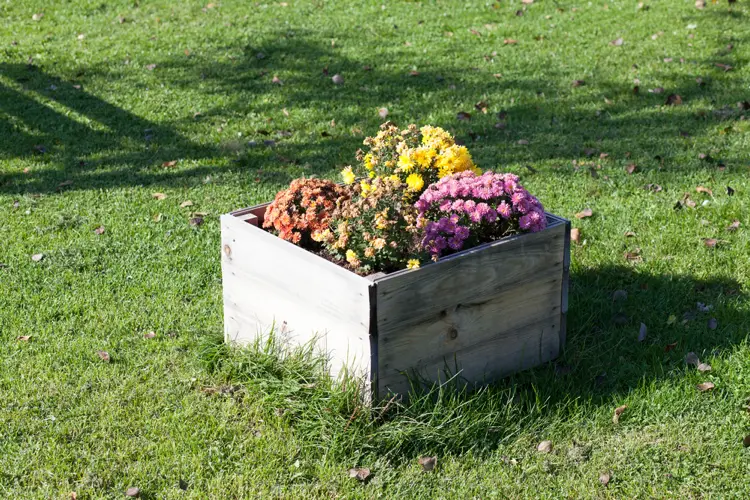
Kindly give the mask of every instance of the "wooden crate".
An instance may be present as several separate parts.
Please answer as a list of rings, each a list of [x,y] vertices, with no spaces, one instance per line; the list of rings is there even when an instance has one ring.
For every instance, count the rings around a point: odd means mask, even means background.
[[[509,237],[451,255],[419,269],[361,277],[260,228],[266,204],[228,214],[221,217],[225,332],[226,342],[245,344],[268,334],[272,328],[289,342],[299,344],[313,340],[329,357],[332,377],[345,369],[365,376],[371,385],[371,394],[375,399],[408,392],[407,372],[429,381],[446,380],[446,369],[470,383],[486,383],[556,358],[564,344],[567,303],[570,221],[548,214],[548,227],[540,232]]]

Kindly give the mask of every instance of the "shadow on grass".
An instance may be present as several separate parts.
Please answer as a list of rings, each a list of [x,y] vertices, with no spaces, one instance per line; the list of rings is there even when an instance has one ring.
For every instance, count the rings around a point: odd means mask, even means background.
[[[634,388],[685,377],[695,368],[685,364],[686,353],[693,352],[707,363],[730,354],[746,337],[750,322],[747,312],[747,297],[737,282],[729,277],[701,280],[688,276],[654,275],[624,266],[574,272],[571,279],[568,343],[561,359],[475,390],[459,389],[458,379],[427,391],[412,394],[408,404],[385,400],[369,408],[359,402],[356,385],[331,383],[320,372],[308,350],[301,350],[282,363],[269,349],[234,350],[223,345],[218,338],[203,356],[211,373],[228,383],[244,383],[272,420],[281,420],[313,454],[323,449],[339,458],[358,461],[373,456],[395,461],[408,461],[421,454],[488,453],[522,435],[542,434],[554,419],[575,421],[584,407],[589,416],[602,407],[609,421],[612,412]],[[641,322],[648,326],[646,340],[637,340]],[[613,299],[614,290],[627,291],[627,298]],[[715,318],[716,328],[708,323]]]
[[[0,83],[0,112],[5,118],[0,125],[0,158],[38,158],[41,168],[0,173],[0,193],[52,192],[64,181],[73,181],[73,189],[96,189],[134,185],[179,185],[230,170],[264,182],[283,184],[295,176],[326,173],[351,161],[364,136],[375,132],[379,123],[378,108],[389,107],[389,118],[401,124],[427,121],[450,128],[471,150],[478,163],[487,169],[510,163],[556,162],[563,166],[603,151],[620,160],[637,162],[642,171],[657,170],[683,175],[687,170],[706,167],[695,161],[685,165],[685,157],[696,158],[691,138],[742,116],[735,103],[748,99],[741,80],[713,65],[719,60],[738,65],[730,51],[715,61],[699,61],[691,71],[703,75],[703,86],[679,69],[679,63],[666,64],[658,82],[665,89],[663,94],[649,93],[645,87],[635,96],[631,83],[596,81],[575,89],[551,68],[545,80],[525,76],[492,78],[492,66],[466,69],[458,59],[453,66],[428,69],[410,77],[409,67],[378,67],[381,55],[352,59],[305,33],[273,32],[256,44],[242,47],[243,56],[222,62],[194,57],[160,60],[153,75],[177,96],[200,85],[203,93],[220,97],[228,106],[202,110],[197,120],[214,127],[238,113],[263,117],[267,126],[244,131],[243,140],[234,140],[231,149],[187,138],[181,131],[197,127],[195,118],[187,117],[171,122],[152,122],[110,103],[32,65],[0,63],[0,74],[13,85]],[[144,86],[140,76],[111,66],[86,68],[78,83],[96,77],[132,81],[133,89]],[[685,103],[700,103],[701,109],[665,105],[667,94],[679,94]],[[167,171],[160,165],[179,157],[192,165]],[[488,101],[491,112],[484,114],[471,107],[477,101]],[[333,85],[330,77],[337,72],[345,77],[344,85]],[[472,120],[458,121],[457,111],[472,111]],[[302,126],[295,124],[295,115],[308,117]],[[744,158],[717,158],[729,165]],[[555,169],[553,175],[565,175],[571,169]],[[284,85],[273,84],[272,76],[278,75]],[[280,112],[288,107],[294,116],[286,117]],[[717,41],[717,51],[724,50],[722,41]]]

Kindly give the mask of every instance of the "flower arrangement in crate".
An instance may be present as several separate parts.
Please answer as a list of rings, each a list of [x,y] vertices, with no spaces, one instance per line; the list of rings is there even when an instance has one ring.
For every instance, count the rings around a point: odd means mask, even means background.
[[[521,185],[516,175],[482,172],[474,163],[467,147],[457,144],[449,133],[439,127],[411,125],[402,131],[391,122],[385,122],[375,137],[369,137],[363,142],[368,151],[357,151],[357,165],[347,167],[342,171],[343,185],[320,179],[295,179],[288,189],[281,191],[267,208],[263,226],[274,230],[280,237],[317,253],[361,275],[418,267],[424,263],[513,234],[539,231],[547,227],[543,205]]]

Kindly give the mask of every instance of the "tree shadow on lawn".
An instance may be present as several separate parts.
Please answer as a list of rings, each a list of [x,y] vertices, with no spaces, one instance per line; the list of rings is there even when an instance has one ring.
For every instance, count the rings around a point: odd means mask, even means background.
[[[748,97],[739,80],[704,60],[694,70],[705,73],[704,86],[667,64],[659,81],[666,91],[656,95],[643,90],[635,96],[631,84],[599,80],[575,89],[551,68],[545,81],[528,76],[493,78],[498,66],[464,67],[468,62],[456,60],[453,67],[428,68],[411,77],[407,67],[378,66],[379,57],[352,59],[324,44],[311,40],[311,33],[275,33],[266,35],[261,43],[242,47],[243,55],[227,62],[194,58],[174,58],[158,61],[154,75],[177,96],[201,83],[202,92],[229,100],[228,107],[202,110],[197,120],[216,125],[237,115],[262,117],[264,124],[246,132],[228,148],[192,141],[179,132],[196,126],[193,118],[158,123],[138,117],[36,67],[23,64],[0,63],[0,73],[21,87],[56,103],[55,109],[13,88],[0,83],[0,112],[8,117],[0,126],[5,138],[0,144],[0,156],[19,159],[37,155],[43,167],[25,174],[19,171],[0,173],[0,193],[52,192],[64,181],[72,181],[74,190],[152,184],[175,186],[198,181],[207,175],[230,171],[245,173],[249,179],[283,185],[296,175],[320,175],[351,162],[364,136],[374,134],[381,120],[377,109],[387,106],[390,118],[403,126],[410,122],[439,124],[453,131],[471,150],[478,163],[486,168],[551,161],[566,166],[601,152],[610,154],[611,161],[638,163],[641,171],[657,170],[678,175],[705,165],[684,160],[696,157],[693,138],[743,115],[734,105]],[[134,78],[133,86],[144,85],[132,74],[116,68],[87,68],[79,81],[96,77],[123,80]],[[665,106],[667,94],[679,94],[685,103],[706,102],[706,108],[697,113],[686,106]],[[167,171],[161,164],[178,158],[198,164]],[[344,85],[333,85],[330,77],[337,72],[345,76]],[[457,120],[459,110],[472,112],[471,120]],[[483,113],[472,105],[484,100],[490,112]],[[573,169],[551,169],[551,175],[564,176]],[[739,162],[742,158],[718,158],[726,163]],[[273,84],[272,76],[279,75],[284,85]],[[288,107],[293,115],[286,117],[281,112]],[[725,110],[712,114],[711,107]]]
[[[290,390],[290,382],[308,385],[312,378],[288,381],[278,368],[271,377],[281,379],[275,386],[257,373],[258,360],[268,357],[249,350],[239,355],[254,361],[235,364],[229,379],[262,386],[269,407],[283,406],[283,419],[310,450],[326,449],[346,457],[372,455],[396,462],[406,462],[421,454],[487,454],[523,435],[541,438],[559,422],[593,419],[601,409],[609,422],[613,412],[636,388],[663,383],[681,384],[696,368],[685,363],[686,353],[693,352],[707,364],[728,356],[746,339],[750,321],[747,296],[740,283],[729,277],[699,279],[689,276],[651,274],[634,266],[610,266],[572,272],[567,345],[560,359],[474,390],[456,381],[412,394],[409,402],[380,401],[370,410],[355,403],[353,393],[343,394],[340,387],[318,379],[319,388],[310,391]],[[641,322],[649,331],[643,341],[638,340]],[[615,290],[627,291],[627,298],[612,298]],[[293,379],[306,370],[288,370]],[[711,319],[716,318],[717,327],[708,326]]]

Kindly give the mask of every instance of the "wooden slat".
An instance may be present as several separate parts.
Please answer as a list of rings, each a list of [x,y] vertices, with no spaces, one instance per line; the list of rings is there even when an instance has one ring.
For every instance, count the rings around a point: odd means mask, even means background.
[[[566,223],[554,220],[548,228],[538,233],[521,235],[481,246],[411,272],[398,272],[376,281],[379,389],[383,391],[398,385],[398,372],[414,368],[425,369],[428,377],[435,377],[434,369],[454,357],[467,360],[463,370],[481,370],[494,375],[509,373],[521,367],[534,366],[557,355],[560,347],[559,337]],[[483,354],[476,348],[483,345],[497,346],[492,366],[470,358],[467,353]],[[537,345],[536,349],[528,349],[528,345]]]
[[[362,373],[370,374],[370,290],[371,282],[242,220],[246,214],[231,215],[221,217],[223,251],[222,261],[225,313],[225,333],[227,341],[245,344],[265,335],[275,323],[277,335],[284,324],[285,336],[291,343],[300,344],[315,339],[318,347],[329,355],[332,375],[336,376],[346,364]]]

